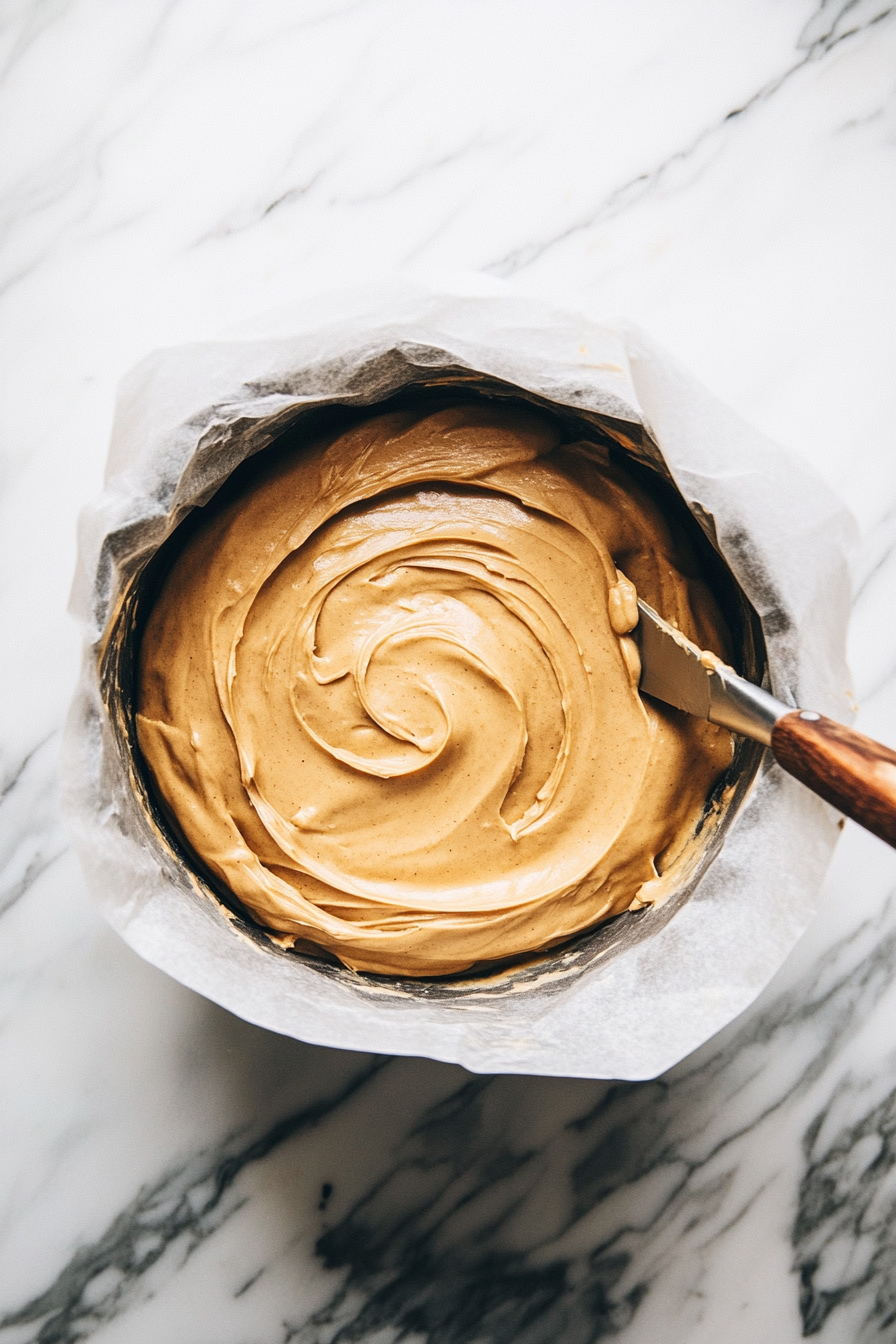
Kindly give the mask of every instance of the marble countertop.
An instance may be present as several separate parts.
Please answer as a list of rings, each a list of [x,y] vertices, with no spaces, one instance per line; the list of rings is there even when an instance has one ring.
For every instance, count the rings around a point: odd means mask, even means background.
[[[626,1344],[896,1341],[896,854],[849,823],[837,850],[816,922],[754,1008],[656,1082],[629,1084],[472,1075],[432,1061],[362,1056],[303,1045],[238,1021],[137,959],[95,912],[56,813],[55,757],[78,662],[78,635],[66,611],[78,509],[99,490],[118,378],[150,349],[233,333],[261,312],[332,283],[349,284],[394,270],[482,272],[527,293],[640,323],[744,417],[809,460],[855,512],[861,534],[850,650],[861,729],[896,743],[896,381],[892,373],[896,316],[896,6],[880,0],[552,0],[141,0],[13,0],[3,8],[2,478],[0,900],[0,1344],[398,1344],[581,1344],[613,1336]]]

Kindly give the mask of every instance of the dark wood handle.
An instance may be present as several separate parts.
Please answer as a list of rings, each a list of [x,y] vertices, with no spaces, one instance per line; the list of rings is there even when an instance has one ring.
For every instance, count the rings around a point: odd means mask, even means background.
[[[889,844],[896,847],[896,752],[824,716],[801,717],[799,710],[782,717],[773,727],[771,746],[775,757],[785,770],[848,816]]]

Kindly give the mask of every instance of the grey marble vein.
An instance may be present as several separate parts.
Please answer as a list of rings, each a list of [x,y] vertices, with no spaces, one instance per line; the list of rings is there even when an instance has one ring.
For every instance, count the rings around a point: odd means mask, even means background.
[[[837,1070],[838,1053],[889,987],[896,964],[895,912],[889,904],[883,917],[867,922],[828,953],[792,989],[771,999],[759,1014],[653,1084],[579,1085],[567,1094],[551,1080],[481,1078],[465,1082],[421,1114],[380,1169],[367,1169],[360,1194],[331,1222],[328,1214],[340,1175],[322,1184],[319,1211],[326,1225],[316,1250],[335,1282],[325,1306],[285,1325],[281,1343],[325,1344],[419,1338],[439,1344],[581,1344],[618,1334],[636,1321],[676,1255],[699,1256],[701,1246],[730,1236],[776,1173],[763,1172],[743,1189],[737,1183],[744,1148],[776,1115]],[[341,1091],[287,1114],[256,1135],[233,1135],[142,1188],[95,1242],[81,1245],[44,1290],[0,1317],[0,1340],[26,1344],[72,1344],[93,1334],[178,1273],[195,1250],[240,1212],[249,1196],[240,1185],[244,1172],[331,1119],[390,1063],[382,1058],[361,1069]],[[842,1205],[824,1204],[817,1192],[855,1144],[890,1121],[892,1096],[847,1134],[822,1149],[818,1135],[843,1086],[836,1078],[805,1142],[813,1160],[803,1185],[794,1234],[806,1322],[816,1322],[845,1302],[810,1294],[828,1248],[851,1225]],[[874,1229],[882,1250],[859,1286],[867,1294],[884,1293],[896,1235],[880,1212]],[[538,1141],[507,1124],[512,1113],[531,1114],[541,1108],[549,1129]],[[233,1297],[247,1297],[264,1278],[262,1266],[233,1287]],[[874,1202],[871,1176],[855,1205],[861,1212]]]
[[[873,1093],[880,1092],[880,1079],[846,1077],[808,1128],[804,1142],[807,1168],[799,1190],[799,1206],[792,1233],[795,1268],[800,1277],[800,1308],[806,1337],[819,1334],[832,1314],[847,1312],[854,1325],[856,1344],[896,1339],[896,1089],[889,1088],[882,1099],[876,1100]]]
[[[894,5],[886,0],[685,0],[670,9],[659,0],[506,0],[447,7],[410,0],[144,0],[10,0],[0,8],[0,87],[7,138],[0,180],[3,452],[0,461],[0,629],[16,632],[1,658],[0,935],[4,998],[0,1038],[0,1344],[458,1344],[568,1344],[619,1337],[627,1344],[896,1343],[896,1097],[893,854],[847,826],[815,926],[760,1004],[669,1075],[641,1086],[469,1075],[428,1061],[354,1058],[273,1037],[214,1008],[137,961],[91,910],[55,813],[56,737],[76,672],[65,602],[77,510],[99,487],[117,378],[153,348],[220,336],[311,289],[361,281],[401,263],[519,274],[521,288],[641,323],[747,418],[809,457],[855,510],[864,531],[850,643],[861,727],[896,742],[896,489],[892,453],[896,179],[892,152]]]
[[[879,0],[822,0],[818,10],[805,26],[796,46],[801,53],[786,69],[764,84],[713,124],[704,128],[686,145],[655,165],[615,188],[589,212],[554,235],[529,243],[486,265],[483,269],[497,276],[510,277],[531,266],[553,249],[604,221],[612,219],[630,209],[659,188],[669,191],[681,190],[688,185],[720,148],[730,126],[757,106],[766,102],[802,69],[825,58],[842,43],[865,32],[893,16],[896,5]]]
[[[37,745],[9,770],[0,788],[0,917],[29,890],[32,885],[68,848],[68,841],[58,817],[56,773],[57,734],[52,734]]]
[[[230,1136],[218,1146],[199,1153],[138,1192],[96,1242],[78,1248],[47,1289],[25,1304],[0,1316],[0,1338],[20,1327],[33,1327],[26,1337],[38,1344],[74,1344],[125,1312],[139,1291],[146,1276],[153,1273],[155,1285],[180,1268],[202,1242],[214,1234],[239,1206],[239,1197],[226,1201],[239,1177],[248,1166],[264,1160],[286,1142],[317,1125],[358,1092],[388,1061],[379,1059],[364,1069],[334,1096],[321,1099],[283,1117],[259,1135],[249,1138],[245,1135]]]
[[[472,1081],[427,1115],[406,1139],[395,1166],[317,1242],[327,1266],[345,1271],[345,1278],[324,1308],[306,1322],[289,1326],[282,1340],[310,1344],[418,1338],[443,1344],[550,1344],[583,1344],[620,1334],[632,1323],[672,1256],[692,1244],[723,1238],[747,1213],[758,1191],[733,1199],[739,1140],[755,1131],[820,1077],[842,1042],[886,989],[896,963],[896,932],[869,926],[830,955],[813,975],[770,1004],[751,1026],[655,1083],[610,1085],[588,1111],[569,1120],[545,1150],[516,1148],[488,1106],[501,1082]],[[534,1202],[568,1174],[565,1206],[546,1237]],[[785,1050],[790,1066],[772,1094],[748,1095],[760,1072]],[[878,1216],[882,1273],[896,1254],[896,1231]],[[572,1231],[587,1218],[590,1235],[571,1250]]]
[[[893,686],[896,675],[896,629],[889,617],[896,580],[896,506],[890,505],[864,538],[857,574],[853,604],[852,643],[864,642],[868,649],[856,685],[856,693],[861,704],[869,705]]]

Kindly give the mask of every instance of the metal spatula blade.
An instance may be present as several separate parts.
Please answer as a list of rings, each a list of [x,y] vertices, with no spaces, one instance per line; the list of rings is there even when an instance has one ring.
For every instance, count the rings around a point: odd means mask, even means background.
[[[707,655],[683,635],[662,619],[647,603],[638,600],[640,617],[637,632],[642,665],[639,689],[697,717],[704,718],[770,746],[772,727],[781,717],[791,712],[792,708],[743,678],[711,655]]]
[[[896,848],[896,752],[814,711],[795,709],[740,676],[711,654],[702,651],[639,599],[639,621],[636,631],[641,657],[640,690],[690,714],[705,719],[769,746],[780,765],[814,792]]]

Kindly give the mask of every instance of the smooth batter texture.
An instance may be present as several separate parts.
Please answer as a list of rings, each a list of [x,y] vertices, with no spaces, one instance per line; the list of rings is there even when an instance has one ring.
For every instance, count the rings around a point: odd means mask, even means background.
[[[475,402],[436,411],[381,413],[344,433],[262,460],[246,493],[204,519],[175,563],[151,611],[141,646],[137,723],[140,745],[165,805],[191,847],[279,943],[322,946],[358,970],[415,976],[442,975],[551,946],[611,915],[661,899],[675,883],[709,792],[732,757],[729,733],[638,696],[638,648],[629,633],[637,621],[636,592],[693,640],[727,655],[726,630],[708,589],[656,504],[594,444],[562,444],[553,420],[529,409]]]

